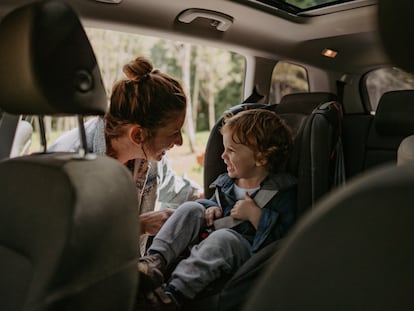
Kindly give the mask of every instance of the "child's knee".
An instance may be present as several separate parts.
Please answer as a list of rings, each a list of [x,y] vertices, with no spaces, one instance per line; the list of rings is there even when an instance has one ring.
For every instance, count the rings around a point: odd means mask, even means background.
[[[249,243],[238,233],[233,230],[229,229],[221,229],[213,232],[204,240],[200,243],[198,251],[199,251],[201,257],[211,257],[218,256],[226,261],[230,260],[238,265],[244,261],[251,256],[251,248]],[[235,253],[238,256],[234,256]]]
[[[205,209],[200,203],[194,202],[184,202],[175,212],[181,215],[185,215],[191,217],[204,217]]]
[[[214,231],[209,235],[208,240],[206,243],[214,245],[227,244],[239,243],[238,237],[234,234],[238,234],[233,231],[233,230],[225,228],[226,229],[221,229]]]

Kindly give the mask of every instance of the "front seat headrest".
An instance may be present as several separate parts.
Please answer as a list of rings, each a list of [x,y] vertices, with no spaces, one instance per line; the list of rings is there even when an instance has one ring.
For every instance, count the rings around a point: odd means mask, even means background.
[[[414,114],[414,90],[399,90],[397,91],[391,91],[385,92],[381,97],[376,112],[374,120],[375,128],[380,135],[393,136],[406,136],[414,134],[414,124],[413,120]]]
[[[42,114],[46,115],[83,114],[104,114],[107,108],[107,98],[95,56],[86,34],[75,12],[62,1],[42,1],[27,5],[9,14],[1,21],[0,28],[0,105],[7,112],[17,114]]]

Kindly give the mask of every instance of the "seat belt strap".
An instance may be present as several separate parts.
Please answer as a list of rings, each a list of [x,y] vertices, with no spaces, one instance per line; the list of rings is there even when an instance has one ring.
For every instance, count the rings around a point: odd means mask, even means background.
[[[277,194],[278,190],[270,190],[260,189],[254,197],[253,199],[257,205],[261,208],[262,208]],[[217,229],[226,228],[231,228],[236,226],[242,222],[243,222],[243,220],[235,219],[234,218],[230,216],[226,216],[215,220],[214,223],[214,227],[217,231]],[[220,201],[219,195],[218,188],[216,188],[216,198],[220,207],[221,209],[222,207]]]

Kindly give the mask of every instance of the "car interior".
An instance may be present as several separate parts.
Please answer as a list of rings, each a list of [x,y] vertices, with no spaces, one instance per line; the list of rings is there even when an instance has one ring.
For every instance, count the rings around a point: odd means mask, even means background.
[[[136,266],[138,251],[137,201],[135,188],[127,170],[113,159],[86,153],[84,147],[78,152],[48,152],[43,117],[75,115],[78,120],[79,134],[84,146],[83,118],[92,115],[103,115],[107,108],[107,98],[99,65],[85,30],[90,27],[136,33],[230,50],[245,56],[245,69],[241,101],[225,111],[220,111],[208,136],[203,167],[203,187],[206,198],[214,194],[209,184],[227,168],[221,158],[223,150],[220,128],[224,114],[257,108],[275,111],[290,127],[294,135],[294,145],[285,169],[297,178],[298,189],[297,222],[286,237],[267,246],[256,253],[231,277],[220,280],[183,306],[183,310],[367,310],[412,309],[412,290],[414,251],[411,238],[414,234],[412,200],[414,185],[414,104],[413,48],[409,39],[414,29],[410,23],[413,3],[401,0],[322,0],[318,1],[268,0],[170,0],[3,0],[0,4],[0,236],[0,304],[2,310],[133,310],[139,282]],[[306,74],[306,87],[287,92],[289,79],[276,73],[280,64],[301,68]],[[28,148],[34,130],[22,116],[35,116],[39,121],[43,151],[29,154]]]

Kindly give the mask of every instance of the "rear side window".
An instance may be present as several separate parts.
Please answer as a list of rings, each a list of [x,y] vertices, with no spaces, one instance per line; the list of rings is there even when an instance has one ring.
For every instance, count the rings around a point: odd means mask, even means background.
[[[171,149],[168,154],[171,165],[177,175],[185,175],[202,185],[203,181],[203,155],[210,130],[224,111],[241,102],[243,97],[243,86],[245,74],[246,60],[243,55],[214,47],[198,45],[155,37],[95,28],[85,28],[97,58],[108,97],[110,96],[114,82],[125,77],[121,67],[125,64],[138,56],[145,56],[152,62],[154,67],[172,75],[181,81],[188,95],[187,120],[183,129],[184,141],[183,146]],[[53,143],[58,136],[78,125],[75,117],[57,118],[45,117],[45,124],[49,145]],[[39,132],[34,121],[34,137],[30,152],[40,151]]]
[[[305,68],[299,65],[293,64],[288,62],[280,61],[275,66],[273,70],[272,78],[269,95],[269,104],[277,104],[283,96],[292,93],[296,93],[309,92],[309,88],[308,77],[307,72]]]
[[[386,92],[390,91],[399,90],[414,89],[414,75],[395,67],[390,67],[388,68],[383,68],[372,71],[367,74],[365,78],[365,84],[367,95],[367,108],[373,115],[377,108],[380,99],[382,95]]]

